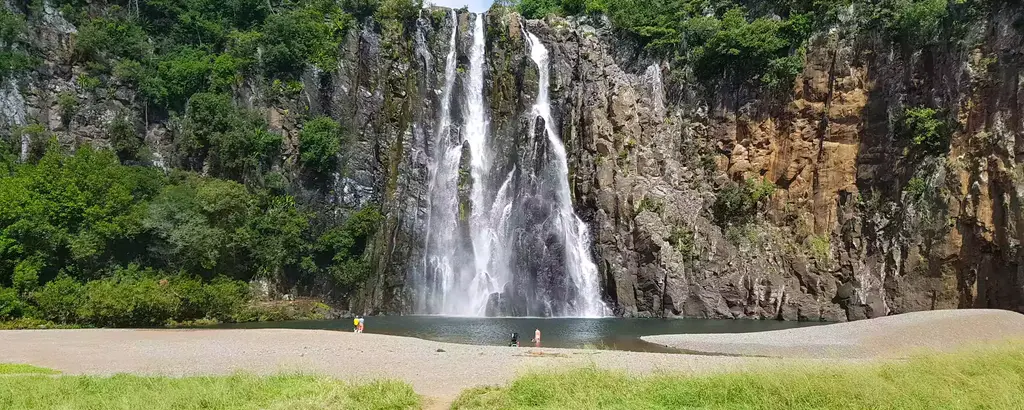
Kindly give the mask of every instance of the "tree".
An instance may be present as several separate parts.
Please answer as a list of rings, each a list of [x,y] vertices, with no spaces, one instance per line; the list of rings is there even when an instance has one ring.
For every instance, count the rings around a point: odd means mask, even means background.
[[[337,156],[340,150],[341,138],[340,126],[337,122],[327,117],[318,117],[304,123],[300,136],[300,158],[304,167],[322,176],[330,174],[336,170],[337,162]]]

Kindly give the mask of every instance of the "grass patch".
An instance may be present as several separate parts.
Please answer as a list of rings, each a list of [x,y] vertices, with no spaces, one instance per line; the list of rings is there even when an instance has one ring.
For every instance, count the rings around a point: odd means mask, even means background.
[[[539,373],[520,377],[507,386],[478,388],[465,391],[453,404],[452,409],[592,409],[597,408],[652,409],[706,408],[719,409],[927,409],[1024,408],[1024,344],[952,354],[920,356],[907,361],[882,364],[821,367],[802,367],[779,370],[691,377],[669,374],[643,377],[630,377],[623,373],[587,368],[561,373]]]
[[[0,363],[0,375],[25,374],[46,374],[44,375],[58,374],[59,372],[55,370],[23,364]]]
[[[86,409],[342,409],[397,409],[418,408],[421,401],[408,384],[395,381],[381,381],[360,385],[355,385],[328,377],[291,375],[261,376],[240,374],[231,376],[174,378],[119,375],[108,377],[80,376],[45,377],[41,376],[22,376],[0,377],[0,409],[42,409],[63,408]]]

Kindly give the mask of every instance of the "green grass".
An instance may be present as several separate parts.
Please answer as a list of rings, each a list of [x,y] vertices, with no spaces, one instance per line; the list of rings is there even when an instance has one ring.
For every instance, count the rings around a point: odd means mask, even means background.
[[[51,369],[22,364],[0,363],[0,375],[29,374],[58,374],[59,372]]]
[[[779,370],[692,377],[665,374],[645,377],[630,377],[622,373],[586,368],[563,373],[540,373],[520,377],[507,386],[478,388],[465,391],[453,404],[452,409],[677,409],[694,408],[717,409],[1024,409],[1024,343],[1013,346],[942,355],[920,356],[908,361],[885,364],[818,367],[810,365]]]
[[[259,376],[239,374],[234,376],[177,378],[118,375],[110,377],[78,376],[0,376],[0,409],[267,409],[398,409],[419,408],[420,400],[409,385],[394,381],[380,381],[355,386],[329,377],[288,375],[272,376]]]

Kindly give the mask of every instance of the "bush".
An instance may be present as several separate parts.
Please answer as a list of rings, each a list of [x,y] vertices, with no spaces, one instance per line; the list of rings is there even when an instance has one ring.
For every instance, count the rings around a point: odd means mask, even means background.
[[[18,291],[12,288],[8,288],[0,287],[0,321],[3,321],[17,319],[22,317],[27,305],[18,295]]]
[[[112,148],[122,163],[123,162],[138,160],[140,151],[143,146],[143,142],[137,132],[135,126],[131,120],[122,116],[117,116],[111,123],[107,132]]]
[[[722,227],[740,226],[751,222],[763,203],[767,201],[775,191],[775,185],[765,180],[760,180],[751,178],[741,184],[731,183],[719,192],[712,207],[715,223]]]
[[[902,132],[904,139],[908,140],[912,147],[919,150],[927,155],[938,155],[948,151],[950,132],[939,112],[935,109],[923,107],[906,108],[902,124]]]
[[[236,314],[243,309],[250,298],[249,286],[244,282],[231,280],[223,277],[218,277],[209,283],[205,283],[197,277],[192,277],[182,275],[169,280],[172,291],[181,301],[179,308],[175,315],[174,319],[178,321],[191,321],[205,319],[211,319],[217,321],[231,321]]]
[[[33,294],[33,300],[38,309],[38,315],[43,319],[63,324],[78,322],[78,311],[82,303],[82,285],[67,275],[62,275],[47,284]]]
[[[314,247],[317,266],[334,280],[335,284],[343,290],[352,290],[362,283],[372,273],[371,268],[364,258],[364,254],[370,240],[377,230],[384,217],[373,208],[368,207],[352,214],[342,226],[330,230],[318,238]]]
[[[920,47],[937,39],[941,27],[942,21],[948,14],[947,6],[948,0],[898,0],[890,3],[891,10],[886,10],[894,14],[888,20],[888,25],[894,36],[912,47]]]
[[[25,40],[26,24],[24,19],[21,15],[10,12],[6,7],[0,7],[0,80],[5,82],[9,78],[31,70],[36,64],[37,60],[28,53],[28,44]]]
[[[141,270],[137,267],[133,266],[126,269],[116,270],[113,277],[87,282],[83,290],[83,297],[79,315],[84,322],[105,327],[116,327],[159,326],[174,318],[182,302],[168,287],[165,281],[158,280],[154,277],[156,273],[150,270]]]
[[[565,11],[562,9],[560,0],[523,0],[518,3],[517,8],[518,12],[524,17],[528,19],[540,19],[552,14],[557,15],[565,14]]]
[[[75,53],[80,61],[103,61],[108,59],[119,58],[142,60],[149,54],[149,47],[146,34],[142,27],[133,21],[125,19],[113,19],[97,18],[80,28],[75,43]]]
[[[266,172],[281,146],[282,136],[268,131],[266,121],[257,113],[235,107],[228,95],[214,93],[201,93],[193,96],[188,105],[185,117],[180,130],[175,136],[175,143],[180,155],[195,164],[201,164],[205,158],[215,175],[238,180],[250,180]]]
[[[71,92],[63,92],[58,97],[58,105],[60,112],[62,122],[65,127],[69,126],[74,116],[78,113],[79,103],[77,96]]]
[[[321,175],[327,175],[336,170],[337,158],[341,144],[341,135],[339,123],[327,117],[319,117],[306,122],[300,134],[300,158],[304,167]]]
[[[263,28],[263,34],[260,38],[262,43],[262,62],[266,74],[271,77],[297,77],[308,62],[324,71],[332,71],[337,63],[338,52],[347,16],[339,10],[330,9],[328,13],[312,8],[298,8],[274,14],[266,19]]]

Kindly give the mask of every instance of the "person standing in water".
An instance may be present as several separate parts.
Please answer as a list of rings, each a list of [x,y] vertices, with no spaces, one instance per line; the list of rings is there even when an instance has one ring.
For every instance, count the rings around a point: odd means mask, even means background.
[[[541,339],[541,332],[538,327],[538,329],[535,329],[535,336],[533,341],[535,342],[535,347],[540,347]]]

